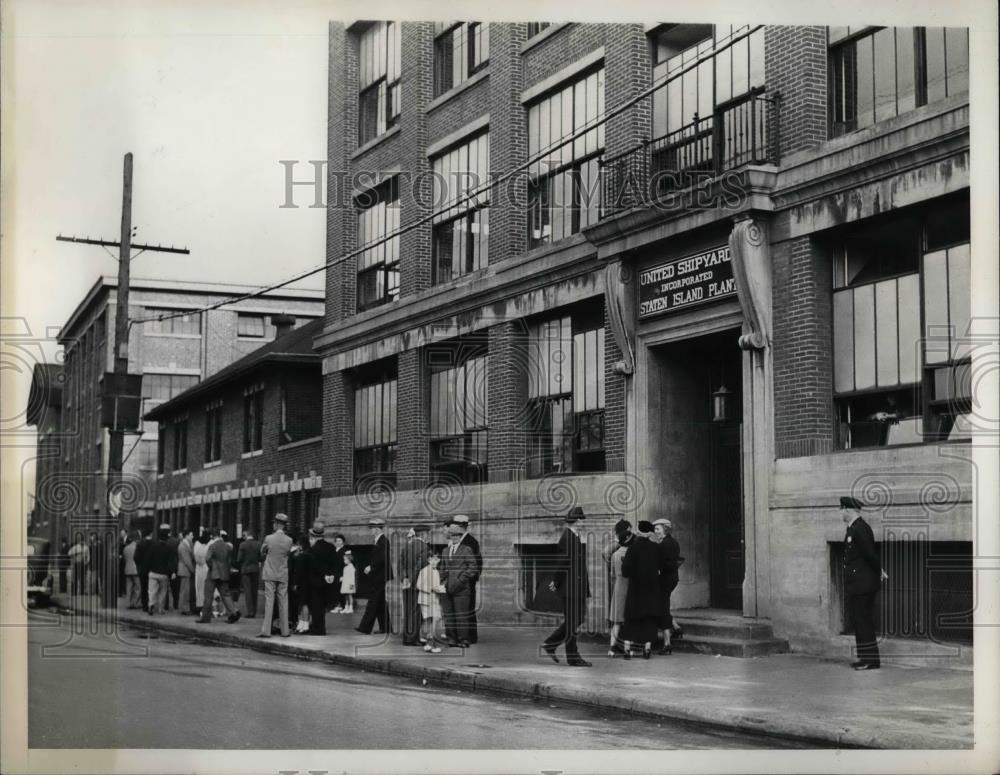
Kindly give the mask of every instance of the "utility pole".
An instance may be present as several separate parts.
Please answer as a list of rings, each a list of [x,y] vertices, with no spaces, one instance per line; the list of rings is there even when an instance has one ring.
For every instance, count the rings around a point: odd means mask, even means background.
[[[129,152],[124,155],[123,183],[120,240],[116,242],[99,239],[57,236],[56,240],[118,248],[118,282],[116,301],[113,372],[105,377],[111,381],[102,393],[114,402],[114,412],[109,427],[109,458],[106,489],[106,504],[109,518],[114,517],[114,532],[105,536],[103,603],[106,607],[114,607],[117,599],[117,530],[123,527],[120,514],[121,498],[119,487],[122,477],[125,435],[130,424],[118,411],[124,404],[128,380],[130,322],[129,317],[130,263],[138,254],[146,251],[182,254],[189,254],[189,249],[170,246],[131,244],[131,221],[133,165],[133,154]],[[131,254],[133,247],[139,250],[135,257]],[[137,419],[133,430],[137,430],[141,419]]]

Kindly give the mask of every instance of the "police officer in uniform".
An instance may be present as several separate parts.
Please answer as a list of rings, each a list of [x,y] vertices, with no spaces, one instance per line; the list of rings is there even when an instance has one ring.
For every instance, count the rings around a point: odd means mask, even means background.
[[[880,668],[880,658],[875,634],[874,606],[881,580],[888,578],[881,565],[872,529],[861,516],[862,503],[852,496],[842,496],[840,500],[841,517],[847,526],[844,555],[844,588],[849,615],[854,627],[858,660],[850,665],[856,670],[873,670]]]

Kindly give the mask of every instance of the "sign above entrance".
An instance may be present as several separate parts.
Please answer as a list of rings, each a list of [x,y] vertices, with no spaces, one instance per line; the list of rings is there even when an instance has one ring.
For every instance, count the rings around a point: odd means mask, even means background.
[[[729,246],[721,246],[710,250],[665,262],[641,271],[639,277],[639,318],[641,319],[684,309],[701,304],[736,295],[736,288],[732,270]]]

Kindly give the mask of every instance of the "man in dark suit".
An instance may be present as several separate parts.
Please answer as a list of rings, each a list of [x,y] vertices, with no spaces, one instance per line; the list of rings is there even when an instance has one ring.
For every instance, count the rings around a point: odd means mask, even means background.
[[[305,589],[305,601],[309,611],[310,619],[309,627],[306,634],[315,635],[326,635],[326,622],[328,587],[335,581],[336,548],[325,540],[325,527],[323,522],[316,520],[309,531],[309,548],[302,558],[303,566],[303,582]]]
[[[173,559],[174,572],[171,576],[169,583],[169,591],[166,609],[178,610],[179,606],[180,579],[177,573],[178,551],[180,540],[176,532],[172,530],[166,541],[167,546]]]
[[[149,587],[148,583],[149,561],[149,554],[153,544],[152,535],[152,528],[150,527],[143,532],[143,537],[139,540],[137,544],[134,558],[139,577],[141,605],[143,611],[149,611]]]
[[[220,536],[209,542],[206,557],[206,563],[209,567],[204,587],[204,601],[201,616],[196,623],[210,623],[212,619],[212,603],[214,592],[218,590],[223,606],[228,614],[227,623],[235,623],[241,616],[233,603],[230,592],[230,575],[232,546]]]
[[[448,647],[470,647],[470,616],[472,596],[472,586],[476,567],[475,558],[470,548],[461,541],[464,531],[459,524],[452,523],[446,528],[450,544],[443,550],[438,568],[441,583],[446,592],[439,597]]]
[[[394,578],[390,561],[390,546],[388,538],[384,533],[385,520],[380,518],[369,519],[368,525],[371,530],[374,544],[370,563],[363,570],[371,585],[371,589],[362,619],[356,630],[363,634],[371,634],[376,620],[379,625],[381,633],[388,634],[392,631],[386,597],[386,583]]]
[[[854,497],[846,496],[840,498],[841,517],[847,526],[844,554],[844,584],[849,614],[854,627],[858,660],[850,665],[857,670],[874,670],[881,666],[875,631],[874,606],[881,580],[889,577],[882,568],[873,533],[870,527],[861,516],[862,503]]]
[[[463,514],[458,514],[451,519],[451,524],[456,524],[463,529],[463,534],[460,542],[471,550],[475,560],[475,574],[471,584],[471,606],[468,614],[469,622],[468,628],[470,643],[476,643],[478,639],[478,624],[476,615],[478,604],[477,590],[478,582],[481,576],[483,567],[483,560],[479,542],[469,531],[469,517]]]
[[[418,602],[417,579],[422,568],[426,565],[429,549],[423,537],[429,530],[428,525],[416,525],[409,530],[406,542],[400,550],[398,572],[401,582],[404,618],[402,642],[404,646],[420,646],[419,635],[421,616]]]
[[[581,507],[573,507],[564,519],[566,524],[558,543],[554,577],[549,586],[551,591],[556,592],[562,601],[564,618],[561,624],[544,642],[543,649],[553,661],[557,662],[556,649],[560,643],[565,643],[567,663],[572,666],[590,667],[591,663],[581,657],[577,645],[577,632],[584,622],[588,597],[590,592],[586,558],[586,546],[578,535],[578,522],[586,517]]]
[[[245,614],[247,618],[255,618],[257,608],[260,573],[261,545],[251,532],[246,532],[238,548],[236,563],[240,570]]]

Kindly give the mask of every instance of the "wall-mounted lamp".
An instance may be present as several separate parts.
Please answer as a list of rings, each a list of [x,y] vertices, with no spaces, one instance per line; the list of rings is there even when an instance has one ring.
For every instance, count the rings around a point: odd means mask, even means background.
[[[733,401],[733,393],[723,385],[712,394],[713,418],[713,422],[722,422],[732,419]]]

